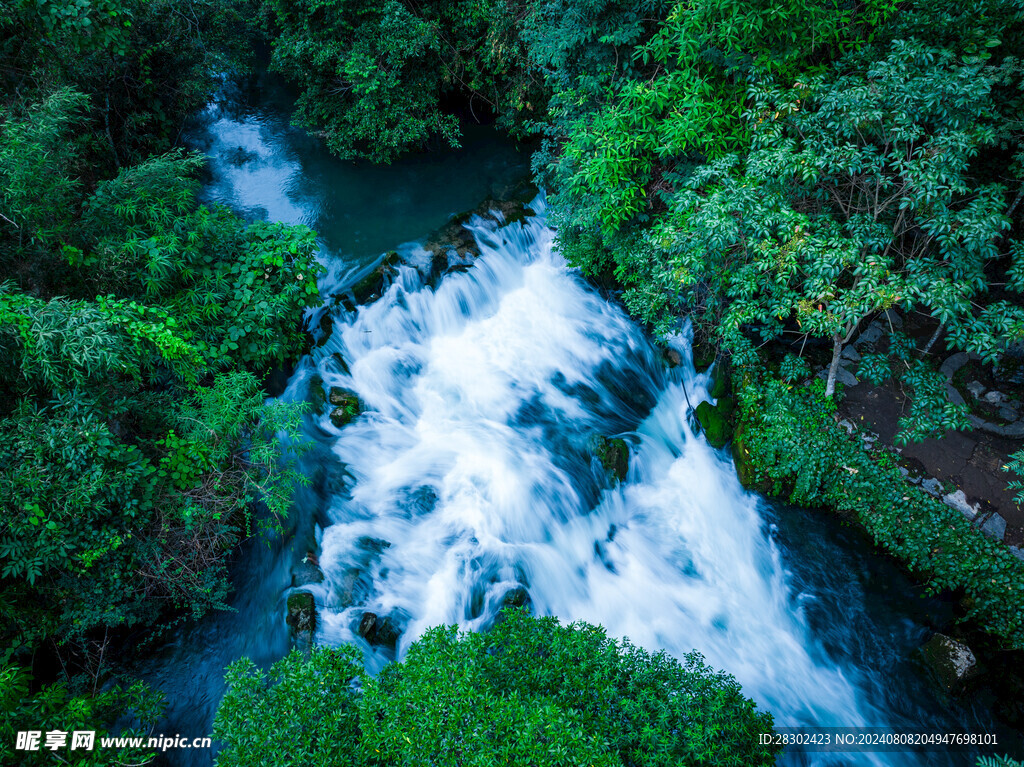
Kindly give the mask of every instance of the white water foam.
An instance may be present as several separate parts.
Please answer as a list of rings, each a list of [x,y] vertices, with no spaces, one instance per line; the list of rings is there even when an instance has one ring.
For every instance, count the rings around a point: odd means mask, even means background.
[[[539,218],[498,230],[477,219],[473,228],[483,254],[468,272],[448,275],[434,291],[408,268],[379,301],[337,318],[331,339],[313,355],[324,384],[354,390],[368,410],[340,431],[323,415],[320,427],[335,436],[332,450],[350,474],[345,491],[331,499],[320,561],[327,580],[313,588],[322,614],[316,641],[330,645],[357,642],[375,669],[392,657],[390,651],[369,645],[356,633],[363,612],[389,617],[402,628],[398,656],[429,626],[452,623],[473,631],[488,626],[511,590],[525,585],[535,612],[602,624],[609,634],[680,656],[696,647],[713,666],[734,674],[746,693],[774,713],[777,725],[884,725],[858,694],[856,683],[826,657],[810,635],[753,495],[742,490],[730,461],[690,430],[687,406],[707,397],[706,377],[694,373],[691,361],[666,371],[643,333],[621,312],[588,288],[553,249],[551,232]],[[590,449],[596,435],[624,437],[631,447],[629,476],[620,484],[610,482]],[[331,357],[337,352],[348,362],[347,373]],[[881,755],[860,754],[868,764]]]

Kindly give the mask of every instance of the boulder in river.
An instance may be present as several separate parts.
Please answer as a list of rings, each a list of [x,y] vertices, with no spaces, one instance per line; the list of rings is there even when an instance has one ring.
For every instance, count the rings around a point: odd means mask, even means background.
[[[365,304],[370,303],[379,298],[398,272],[398,268],[402,262],[400,255],[394,250],[385,255],[381,262],[368,274],[356,283],[352,288],[352,292],[358,304]]]
[[[381,617],[375,613],[367,611],[363,613],[359,624],[358,633],[373,646],[381,646],[394,651],[402,632],[398,621],[392,615]]]
[[[344,572],[337,586],[336,591],[339,606],[343,609],[364,602],[372,587],[372,579],[359,568],[348,568]]]
[[[314,556],[310,553],[305,557],[303,561],[296,565],[292,569],[292,587],[299,587],[311,584],[315,584],[323,582],[324,578],[324,574]]]
[[[602,435],[597,437],[594,442],[593,451],[606,471],[613,477],[624,482],[628,474],[629,460],[629,451],[626,442],[620,438],[611,439]]]
[[[343,427],[358,415],[362,409],[357,395],[339,387],[331,387],[329,395],[329,401],[333,408],[330,414],[331,422],[338,428]]]
[[[452,251],[457,259],[474,258],[480,254],[472,233],[466,229],[466,224],[475,216],[492,219],[504,224],[515,223],[537,214],[528,204],[537,194],[538,190],[529,180],[525,179],[507,190],[500,191],[498,198],[486,199],[473,209],[454,216],[445,225],[428,236],[423,248],[433,254],[432,269],[435,277],[440,277],[449,264],[448,254]]]
[[[309,392],[308,399],[313,408],[314,412],[320,413],[323,406],[327,400],[327,396],[325,392],[322,378],[318,375],[314,375],[310,380]]]
[[[313,594],[307,591],[297,591],[289,595],[287,602],[287,624],[297,632],[311,632],[315,629],[317,620],[315,602]]]
[[[920,656],[946,694],[956,694],[962,690],[965,684],[974,674],[976,667],[976,658],[968,646],[948,636],[936,633],[921,649]]]

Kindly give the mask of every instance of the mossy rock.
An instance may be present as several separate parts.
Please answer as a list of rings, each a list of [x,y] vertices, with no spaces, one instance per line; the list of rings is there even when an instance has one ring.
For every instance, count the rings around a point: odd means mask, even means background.
[[[400,255],[394,250],[385,255],[381,262],[368,274],[352,287],[352,292],[358,304],[365,304],[370,303],[382,295],[390,279],[396,275],[398,268],[402,262]]]
[[[345,375],[350,375],[350,369],[348,364],[340,352],[334,352],[330,358],[330,364],[335,365],[338,371],[339,372]]]
[[[329,401],[333,408],[330,414],[331,420],[335,427],[340,428],[346,425],[362,412],[362,407],[357,395],[339,387],[331,387],[329,395]]]
[[[528,591],[524,586],[520,585],[512,589],[505,594],[502,600],[502,608],[523,608],[530,610],[532,606],[532,601]]]
[[[723,397],[716,406],[707,401],[700,402],[695,410],[695,415],[702,428],[704,433],[710,444],[716,448],[724,447],[732,437],[733,430],[731,424],[731,419],[735,406],[735,399],[728,397]]]
[[[314,631],[317,622],[315,601],[312,593],[305,591],[299,591],[291,594],[287,601],[287,624],[297,631]]]
[[[731,365],[727,359],[723,358],[718,361],[714,371],[712,387],[709,395],[714,399],[718,400],[729,395],[732,391],[732,372]]]
[[[462,258],[479,256],[479,250],[473,236],[464,226],[475,216],[501,221],[494,214],[495,210],[500,213],[505,225],[521,222],[537,213],[527,204],[537,195],[537,189],[530,181],[525,180],[502,192],[497,197],[486,199],[472,209],[453,216],[445,225],[428,236],[423,248],[434,254],[433,272],[437,277],[447,266],[447,252],[452,249]]]
[[[594,452],[605,470],[620,481],[625,481],[628,474],[629,462],[629,451],[626,442],[620,438],[612,439],[602,436],[598,436]]]

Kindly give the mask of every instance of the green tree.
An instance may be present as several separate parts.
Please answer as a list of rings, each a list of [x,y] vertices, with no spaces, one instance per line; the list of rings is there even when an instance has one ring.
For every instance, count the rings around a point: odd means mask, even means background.
[[[272,66],[302,87],[297,104],[297,122],[321,134],[330,150],[341,158],[364,158],[387,163],[406,150],[421,148],[434,138],[456,147],[460,136],[457,119],[443,105],[449,95],[462,94],[472,112],[474,101],[514,125],[513,114],[534,112],[536,100],[544,98],[526,69],[525,51],[513,16],[515,5],[489,0],[412,3],[389,0],[383,3],[333,0],[265,0],[264,7],[273,48]]]

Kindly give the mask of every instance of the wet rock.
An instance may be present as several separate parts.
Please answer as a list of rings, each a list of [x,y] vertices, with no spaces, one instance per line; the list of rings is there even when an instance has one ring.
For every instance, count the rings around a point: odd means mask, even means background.
[[[319,321],[319,337],[314,346],[318,348],[326,344],[333,332],[334,328],[334,319],[330,311],[324,311]]]
[[[628,474],[629,460],[629,451],[626,442],[620,438],[610,439],[604,436],[597,436],[592,451],[609,474],[620,481],[625,481]]]
[[[537,189],[528,182],[517,186],[513,191],[504,191],[511,196],[504,199],[488,199],[473,209],[452,217],[447,224],[428,236],[423,248],[434,254],[435,273],[440,264],[441,255],[447,262],[449,251],[454,252],[455,257],[461,259],[478,257],[479,251],[473,236],[466,226],[474,216],[491,219],[501,224],[511,224],[519,222],[537,213],[527,204],[537,195]]]
[[[726,357],[716,362],[713,372],[713,383],[709,394],[713,399],[718,400],[729,395],[732,390],[731,365]]]
[[[717,350],[714,346],[703,343],[699,344],[695,343],[692,349],[694,366],[697,372],[702,372],[708,368],[715,360],[717,355]]]
[[[394,651],[401,634],[401,630],[399,624],[395,618],[391,616],[381,617],[370,611],[363,613],[359,623],[358,632],[369,643],[374,646],[382,646]]]
[[[528,590],[524,586],[520,585],[507,592],[502,599],[502,608],[525,608],[529,609],[532,603]]]
[[[700,424],[707,440],[714,448],[720,448],[725,446],[732,436],[731,418],[735,407],[735,399],[728,397],[722,397],[716,406],[707,401],[703,401],[696,406],[694,413],[696,418]]]
[[[983,400],[988,403],[997,406],[1002,405],[1007,399],[1006,395],[998,391],[989,391],[984,395]]]
[[[342,354],[339,352],[335,352],[327,359],[327,365],[330,371],[340,373],[346,375],[350,375],[350,369]]]
[[[299,587],[310,584],[322,583],[324,579],[324,573],[318,565],[316,561],[311,561],[307,556],[306,560],[300,563],[292,568],[292,587]]]
[[[980,526],[981,531],[993,539],[1001,541],[1004,537],[1007,525],[1006,521],[999,513],[992,513]]]
[[[670,347],[665,350],[664,357],[669,366],[673,368],[682,364],[682,356],[679,351]]]
[[[347,568],[343,574],[337,586],[336,592],[339,606],[342,610],[364,602],[369,593],[371,585],[370,578],[357,568]]]
[[[370,303],[380,297],[386,289],[390,282],[398,273],[398,268],[402,262],[401,258],[397,252],[392,251],[387,253],[378,265],[352,287],[352,293],[358,304],[365,304]]]
[[[357,539],[356,546],[364,551],[375,554],[379,554],[391,547],[392,544],[386,540],[369,536],[362,536]]]
[[[331,387],[329,395],[329,403],[334,406],[330,414],[330,418],[335,427],[340,428],[344,426],[357,416],[362,410],[360,401],[355,393],[336,387]]]
[[[976,669],[976,658],[968,646],[943,634],[935,634],[920,650],[921,658],[934,675],[939,684],[946,693],[955,694],[961,691]]]
[[[963,490],[957,490],[956,492],[944,495],[942,499],[945,504],[960,512],[969,520],[974,520],[979,510],[979,506],[969,504]]]
[[[978,381],[971,381],[966,384],[966,388],[975,399],[979,399],[986,391],[986,387]]]
[[[446,249],[438,248],[433,254],[431,261],[431,278],[441,277],[448,269],[450,264],[449,256]]]
[[[315,602],[313,594],[307,591],[292,592],[287,601],[287,624],[297,632],[307,631],[311,632],[315,629],[317,621]]]

